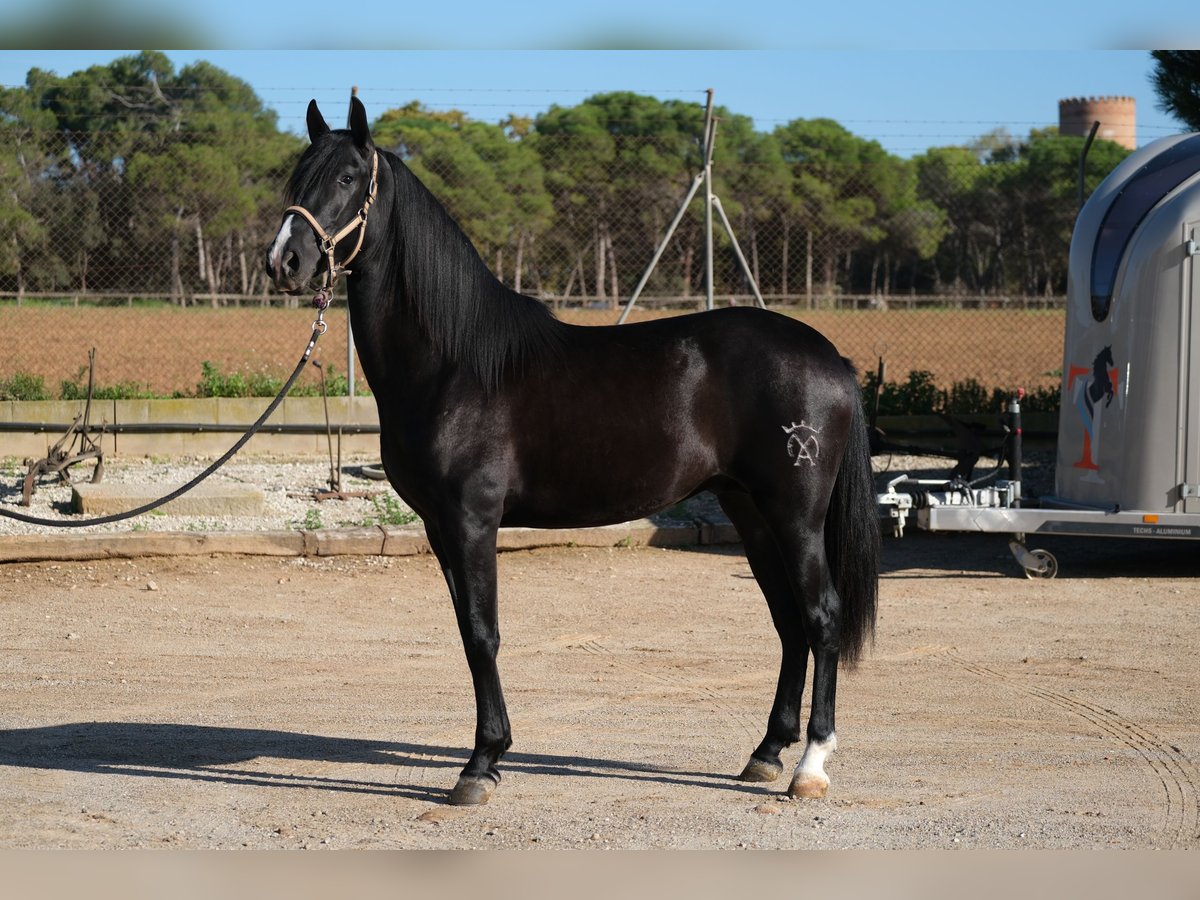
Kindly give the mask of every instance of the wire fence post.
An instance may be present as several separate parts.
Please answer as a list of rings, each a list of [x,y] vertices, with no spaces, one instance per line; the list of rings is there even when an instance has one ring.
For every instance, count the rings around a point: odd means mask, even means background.
[[[718,119],[713,116],[713,89],[709,88],[707,94],[702,151],[703,159],[701,167],[651,260],[617,320],[617,324],[624,323],[658,263],[665,249],[701,185],[705,185],[705,310],[714,309],[714,265],[713,216],[714,208],[719,215],[743,272],[753,292],[758,306],[767,308],[752,272],[738,244],[731,224],[712,187],[712,162]]]
[[[713,116],[713,88],[707,90],[707,100],[705,117],[704,166],[705,194],[705,290],[706,294],[705,309],[710,310],[714,309],[713,246],[713,219],[712,156],[715,139],[716,121]]]

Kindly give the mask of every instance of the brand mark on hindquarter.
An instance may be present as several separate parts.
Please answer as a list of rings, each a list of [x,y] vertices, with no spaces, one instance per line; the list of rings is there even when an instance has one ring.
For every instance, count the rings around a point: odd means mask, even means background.
[[[781,426],[785,433],[789,435],[786,448],[789,456],[795,460],[794,466],[800,466],[802,461],[806,461],[814,467],[819,456],[820,447],[818,439],[821,430],[812,426],[802,420],[798,424],[793,422],[790,426]]]

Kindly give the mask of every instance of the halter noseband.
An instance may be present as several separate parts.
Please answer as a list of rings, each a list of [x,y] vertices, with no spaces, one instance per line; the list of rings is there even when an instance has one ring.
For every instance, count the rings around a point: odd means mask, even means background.
[[[321,251],[326,256],[327,264],[324,284],[313,299],[313,306],[321,310],[326,308],[332,296],[334,280],[347,270],[346,266],[356,257],[362,247],[369,210],[376,199],[378,188],[378,151],[373,151],[369,189],[363,205],[352,220],[334,235],[329,235],[310,212],[300,205],[293,205],[286,208],[284,214],[291,212],[298,213],[309,223],[318,239]],[[359,232],[353,251],[338,266],[335,262],[334,254],[335,246],[355,230]]]

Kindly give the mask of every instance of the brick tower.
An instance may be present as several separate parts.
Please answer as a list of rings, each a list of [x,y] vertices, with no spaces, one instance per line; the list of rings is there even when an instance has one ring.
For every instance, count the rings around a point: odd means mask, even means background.
[[[1115,142],[1131,150],[1136,149],[1136,104],[1134,98],[1122,96],[1105,96],[1103,97],[1071,98],[1059,100],[1059,132],[1063,135],[1087,136],[1094,121],[1100,121],[1097,137]]]

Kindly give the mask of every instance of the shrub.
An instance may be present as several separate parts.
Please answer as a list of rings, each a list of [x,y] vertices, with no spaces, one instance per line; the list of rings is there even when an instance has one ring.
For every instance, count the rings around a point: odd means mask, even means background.
[[[203,361],[201,379],[196,388],[195,397],[273,397],[281,390],[286,378],[263,371],[223,373],[210,361]],[[329,397],[348,396],[348,379],[331,365],[325,365],[326,390]],[[321,397],[321,385],[319,373],[313,372],[309,378],[298,379],[289,392],[290,396]],[[369,393],[356,383],[357,394],[362,395]]]
[[[885,381],[879,392],[879,415],[927,415],[938,411],[954,415],[987,414],[1002,412],[1013,390],[996,387],[987,389],[974,378],[953,382],[948,390],[938,388],[930,372],[922,370],[910,371],[904,383]],[[1057,414],[1060,404],[1059,389],[1042,387],[1028,392],[1022,402],[1022,412],[1043,412]],[[875,372],[866,372],[862,384],[863,407],[869,415],[874,405],[877,376]]]
[[[101,400],[149,399],[160,396],[148,388],[135,382],[127,381],[109,385],[93,385],[92,399]],[[87,386],[83,379],[86,369],[81,369],[74,380],[64,380],[60,382],[59,398],[63,400],[87,400]]]
[[[6,379],[0,379],[0,400],[33,401],[39,401],[52,399],[46,388],[43,377],[34,375],[24,372],[18,372]]]
[[[201,379],[196,388],[196,396],[204,398],[210,397],[231,398],[274,396],[283,385],[283,379],[261,372],[242,373],[236,372],[224,374],[210,361],[204,360],[202,364]]]

